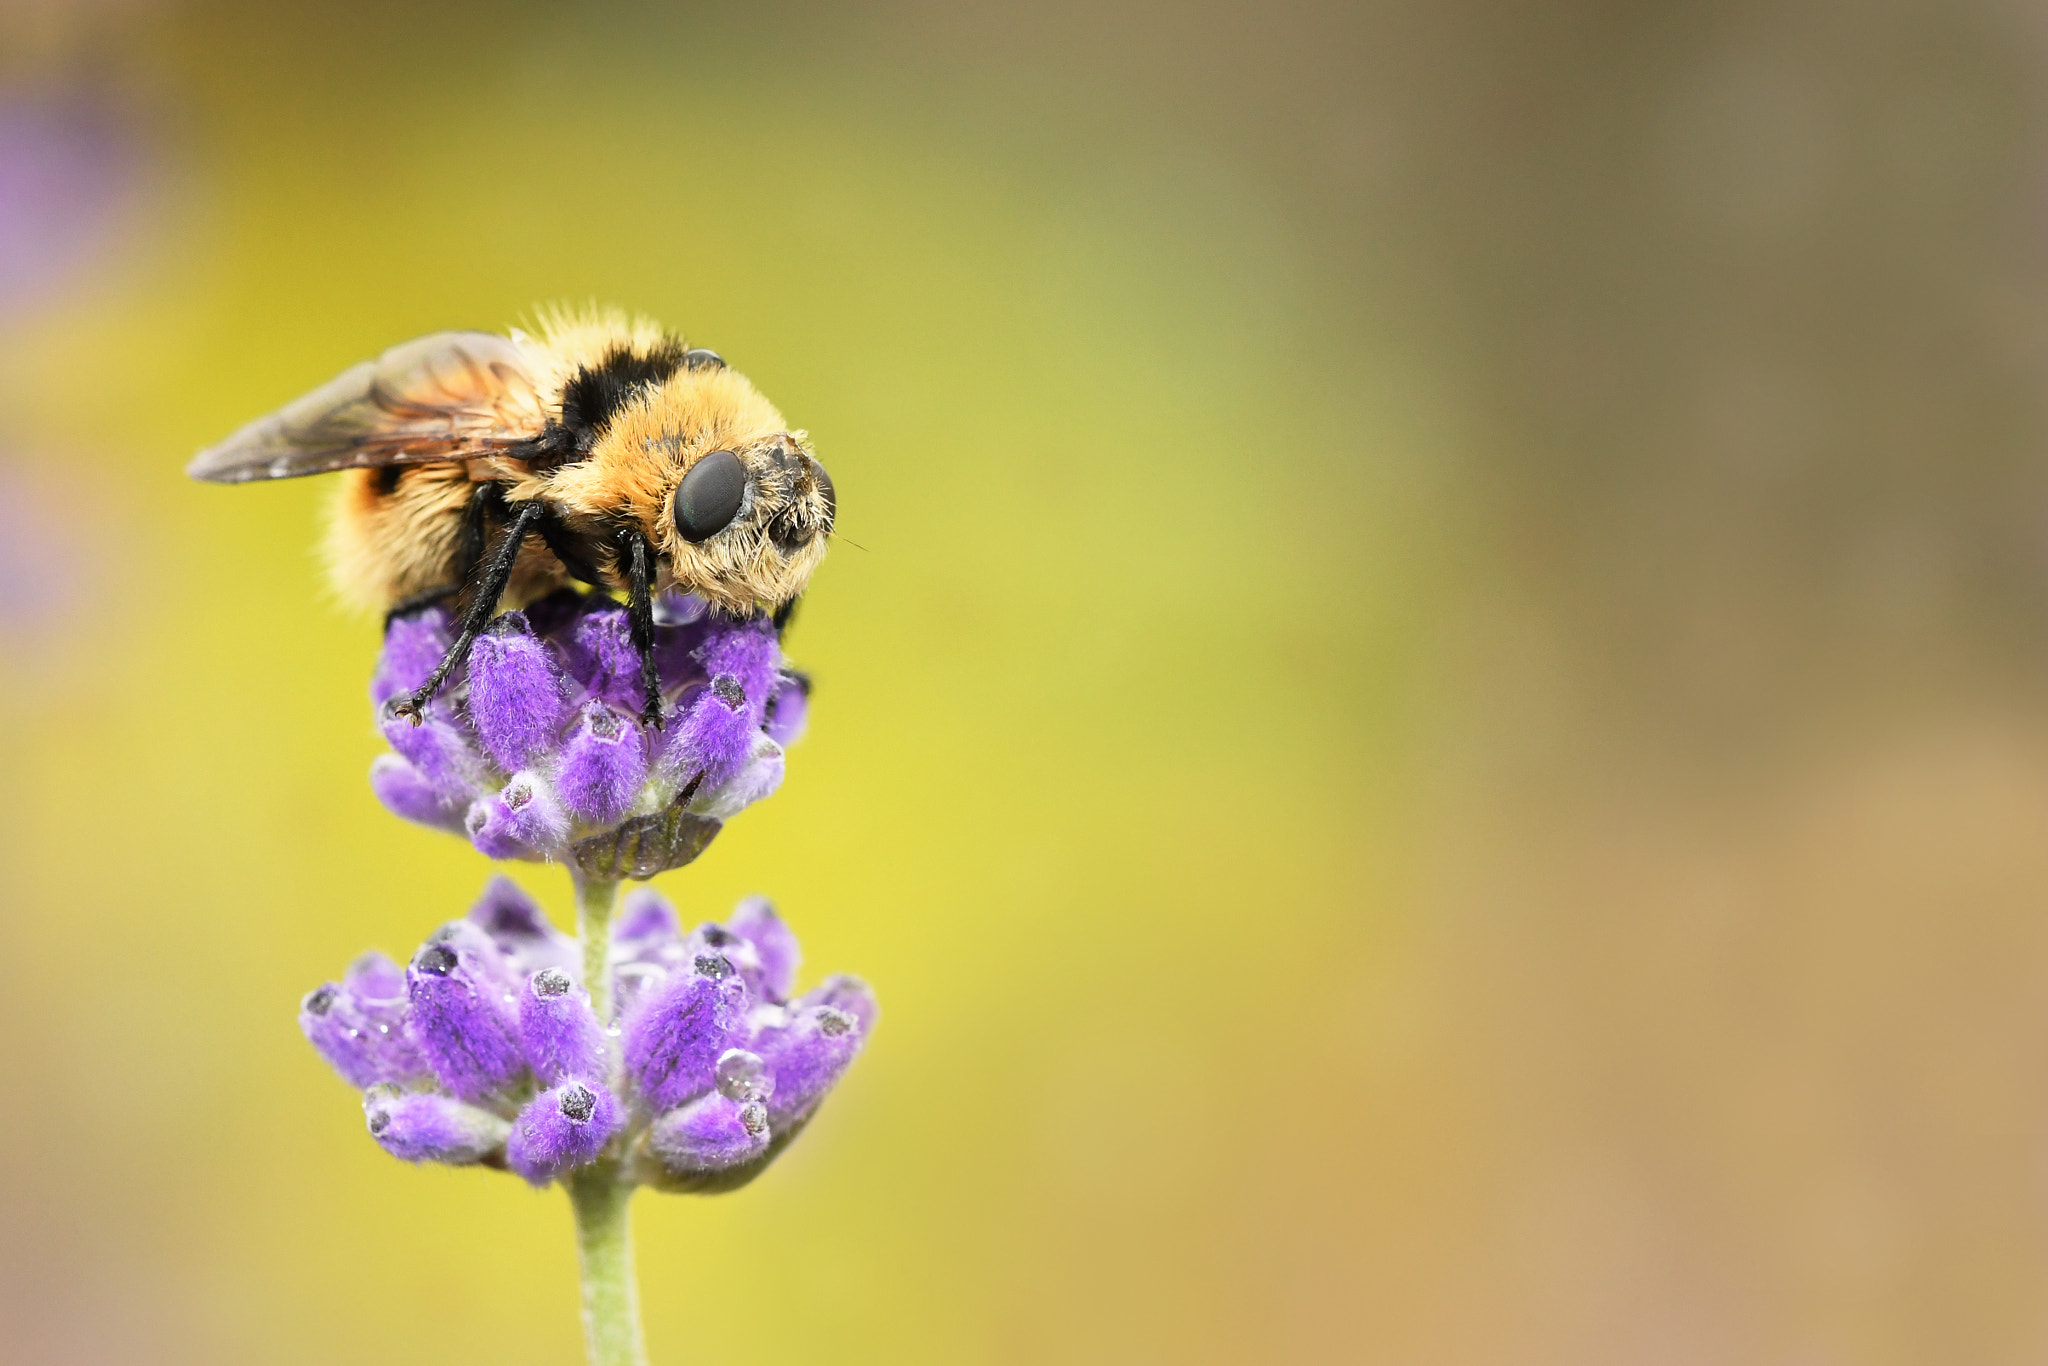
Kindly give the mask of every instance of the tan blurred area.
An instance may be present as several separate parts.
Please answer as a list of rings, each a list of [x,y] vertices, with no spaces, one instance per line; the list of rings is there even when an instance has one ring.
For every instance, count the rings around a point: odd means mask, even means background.
[[[813,436],[839,490],[842,533],[788,641],[819,687],[784,789],[661,886],[697,919],[765,891],[805,938],[806,972],[860,971],[883,1002],[875,1042],[799,1146],[740,1194],[637,1200],[642,1290],[658,1363],[2021,1363],[2048,1353],[2048,15],[2022,4],[1073,4],[347,6],[42,0],[0,13],[0,1359],[9,1363],[570,1362],[580,1352],[567,1202],[493,1173],[410,1168],[386,1158],[293,1023],[298,997],[368,945],[401,954],[466,906],[490,870],[469,847],[385,816],[363,778],[378,745],[364,693],[378,628],[333,606],[315,558],[321,482],[223,490],[183,480],[189,453],[392,342],[441,327],[506,327],[545,301],[601,299],[653,314],[727,356]],[[566,918],[560,869],[516,873]]]

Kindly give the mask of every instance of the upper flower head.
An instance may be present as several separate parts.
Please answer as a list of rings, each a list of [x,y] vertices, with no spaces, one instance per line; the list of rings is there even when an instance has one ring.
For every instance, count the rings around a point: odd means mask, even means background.
[[[466,835],[477,849],[493,858],[560,859],[599,879],[644,878],[693,860],[731,816],[780,785],[787,746],[804,728],[807,684],[787,666],[769,622],[718,617],[696,599],[670,596],[659,604],[654,652],[667,722],[659,729],[643,725],[640,658],[631,641],[625,606],[604,595],[564,591],[499,616],[416,726],[390,708],[426,678],[449,644],[453,622],[448,610],[436,606],[391,622],[370,693],[391,750],[372,764],[371,786],[386,807],[405,818]]]
[[[835,976],[801,997],[789,996],[799,955],[795,938],[765,900],[749,899],[725,924],[707,923],[684,935],[670,904],[648,888],[629,898],[611,933],[613,1016],[601,1020],[583,983],[576,942],[549,925],[536,905],[510,882],[495,878],[468,917],[442,926],[403,966],[371,953],[303,999],[299,1022],[305,1035],[350,1085],[363,1088],[367,1127],[380,1146],[405,1160],[505,1166],[540,1185],[608,1157],[626,1180],[672,1190],[724,1190],[751,1180],[803,1127],[860,1050],[877,1017],[873,996],[857,978]]]

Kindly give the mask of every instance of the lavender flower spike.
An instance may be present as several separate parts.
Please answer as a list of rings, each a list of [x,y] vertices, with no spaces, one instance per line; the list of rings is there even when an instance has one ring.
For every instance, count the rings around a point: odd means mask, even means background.
[[[790,998],[800,951],[794,935],[764,899],[743,901],[726,924],[706,923],[685,934],[667,900],[651,890],[638,891],[612,919],[607,991],[593,994],[582,979],[582,953],[519,887],[500,877],[489,884],[468,915],[437,930],[403,969],[380,954],[364,954],[340,980],[316,988],[301,1006],[301,1028],[347,1083],[362,1089],[369,1132],[381,1147],[404,1160],[506,1167],[538,1186],[562,1179],[705,1193],[751,1181],[800,1132],[860,1052],[877,1021],[873,995],[857,978],[833,976],[801,997]],[[601,1019],[593,999],[614,1003],[612,1015]]]
[[[438,605],[392,621],[370,693],[391,752],[372,765],[371,789],[388,810],[414,822],[463,835],[492,858],[565,861],[596,880],[643,879],[693,860],[737,811],[773,792],[783,777],[784,750],[803,726],[808,683],[785,665],[774,629],[764,620],[735,620],[710,613],[695,599],[670,596],[657,605],[653,658],[666,716],[658,731],[643,724],[640,652],[633,645],[625,607],[606,595],[564,590],[497,619],[416,725],[390,711],[430,672],[451,637],[453,618]]]

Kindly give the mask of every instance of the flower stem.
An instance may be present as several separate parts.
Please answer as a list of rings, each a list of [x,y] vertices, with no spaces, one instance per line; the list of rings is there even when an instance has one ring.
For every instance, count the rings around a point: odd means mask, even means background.
[[[598,1019],[609,1026],[611,1022],[611,975],[609,967],[610,922],[617,904],[620,883],[588,879],[579,873],[573,873],[577,907],[577,928],[583,956],[583,981]]]
[[[616,1160],[603,1159],[577,1172],[567,1181],[577,1229],[584,1327],[590,1366],[645,1366],[646,1358],[638,1306],[630,1227],[630,1203],[635,1187],[623,1177]],[[593,880],[574,873],[578,935],[582,948],[584,984],[599,1021],[611,1024],[610,923],[619,898],[619,882]]]
[[[572,1176],[568,1186],[575,1213],[582,1284],[582,1313],[590,1366],[646,1366],[646,1357],[638,1307],[630,1228],[630,1203],[635,1187],[621,1181],[610,1163],[599,1163]]]

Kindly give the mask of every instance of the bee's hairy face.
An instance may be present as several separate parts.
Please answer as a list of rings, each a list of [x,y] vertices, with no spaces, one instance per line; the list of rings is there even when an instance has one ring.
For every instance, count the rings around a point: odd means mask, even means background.
[[[790,430],[782,415],[738,372],[719,366],[683,371],[621,407],[609,420],[589,459],[564,466],[547,478],[547,496],[601,524],[636,526],[647,536],[662,564],[664,582],[684,587],[733,612],[780,606],[800,594],[823,556],[836,514],[835,489],[804,433]]]
[[[693,459],[676,480],[658,516],[656,542],[677,578],[727,606],[740,607],[756,602],[778,604],[797,595],[822,557],[836,516],[836,494],[829,475],[794,433],[775,433],[750,443],[707,451]]]

